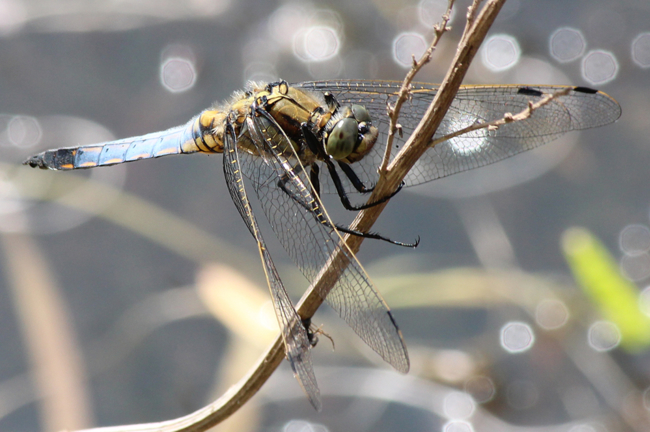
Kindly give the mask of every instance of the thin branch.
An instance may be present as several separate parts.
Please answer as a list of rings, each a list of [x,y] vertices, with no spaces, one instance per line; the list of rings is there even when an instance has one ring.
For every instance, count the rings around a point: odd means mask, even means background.
[[[461,83],[474,56],[505,0],[489,0],[481,11],[474,24],[466,28],[455,58],[445,78],[425,115],[403,148],[386,170],[386,176],[381,176],[370,199],[374,200],[397,188],[400,183],[417,160],[428,148],[432,137],[447,111]],[[281,338],[279,337],[262,357],[248,375],[244,377],[224,395],[209,405],[184,417],[157,423],[89,429],[85,432],[203,432],[226,419],[252,397],[284,359],[284,349]],[[323,301],[321,293],[328,293],[337,281],[342,263],[349,261],[344,252],[339,251],[322,270],[315,282],[307,291],[297,306],[298,313],[303,318],[311,318]],[[361,211],[353,223],[353,229],[368,231],[377,219],[386,203]],[[351,251],[356,253],[363,241],[363,237],[346,235],[345,239]]]
[[[432,147],[440,143],[461,135],[474,131],[482,129],[495,130],[506,124],[525,120],[531,117],[532,113],[536,110],[546,105],[556,98],[567,95],[572,90],[571,86],[567,88],[545,96],[536,103],[528,102],[527,108],[516,114],[507,113],[500,119],[489,122],[479,123],[474,124],[444,136],[431,141],[430,146]]]
[[[467,11],[466,18],[466,29],[471,28],[475,20],[478,10],[479,6],[482,1],[483,0],[473,0],[472,4],[469,6]],[[463,38],[469,33],[465,32],[464,31]],[[463,39],[461,39],[462,43]]]
[[[380,174],[385,172],[389,164],[395,133],[402,133],[398,121],[402,105],[410,98],[411,84],[415,76],[425,64],[429,63],[441,37],[444,33],[451,29],[446,25],[449,21],[454,2],[454,0],[449,0],[446,12],[444,13],[440,22],[434,26],[434,37],[429,47],[417,62],[413,56],[413,65],[405,77],[398,94],[398,98],[393,107],[387,102],[387,113],[390,120],[386,147],[384,157],[381,165],[379,169]]]

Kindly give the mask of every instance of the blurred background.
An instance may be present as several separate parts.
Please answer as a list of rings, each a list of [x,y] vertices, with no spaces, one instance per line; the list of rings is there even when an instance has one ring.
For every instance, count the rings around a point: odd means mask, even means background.
[[[180,125],[215,101],[224,100],[250,80],[302,81],[327,78],[403,79],[413,55],[423,52],[447,3],[435,0],[285,2],[253,0],[128,1],[0,0],[0,431],[43,431],[160,421],[188,414],[213,400],[244,375],[278,332],[257,250],[226,189],[219,155],[172,157],[75,173],[35,171],[19,164],[28,156],[48,148],[98,142],[148,133]],[[649,171],[650,3],[632,0],[508,1],[471,67],[465,84],[571,84],[602,89],[620,102],[624,114],[617,124],[569,135],[542,148],[491,166],[405,190],[392,199],[374,229],[405,242],[422,237],[415,251],[366,240],[358,257],[395,313],[409,348],[413,367],[406,377],[389,369],[325,306],[314,319],[336,342],[322,338],[313,355],[325,409],[314,412],[285,363],[247,405],[216,430],[285,431],[493,431],[539,430],[583,432],[650,430],[650,289]],[[440,82],[455,51],[468,1],[458,1],[451,26],[418,81]],[[266,237],[286,286],[297,300],[308,285],[270,233]],[[334,219],[344,223],[352,218],[334,199],[327,208]]]

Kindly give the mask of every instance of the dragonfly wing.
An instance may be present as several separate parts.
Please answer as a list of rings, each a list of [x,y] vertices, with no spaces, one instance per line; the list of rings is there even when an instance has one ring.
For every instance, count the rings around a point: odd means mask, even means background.
[[[568,95],[555,99],[535,111],[529,119],[506,124],[495,130],[481,129],[441,142],[426,152],[416,165],[414,172],[405,179],[407,185],[413,185],[491,164],[547,143],[570,131],[581,130],[601,126],[615,121],[621,115],[620,106],[606,94],[577,87],[572,89]],[[527,109],[529,102],[537,102],[547,95],[567,88],[563,86],[522,87],[518,86],[477,86],[461,88],[434,137],[439,138],[474,124],[499,120],[507,113],[515,114]],[[421,106],[429,103],[430,95],[422,96]],[[409,127],[415,128],[417,118],[409,121]]]
[[[404,179],[407,185],[415,185],[490,164],[542,145],[557,138],[566,132],[603,126],[620,118],[621,110],[617,102],[605,93],[579,87],[573,87],[570,93],[536,110],[529,119],[504,125],[496,130],[481,129],[443,142],[428,150]],[[507,113],[517,113],[525,109],[530,101],[535,102],[546,95],[566,88],[566,86],[533,86],[503,85],[499,86],[462,86],[434,137],[438,138],[476,123],[500,119]],[[377,169],[383,157],[389,123],[386,108],[387,103],[394,104],[402,82],[390,81],[319,81],[296,84],[296,87],[333,94],[341,104],[358,104],[366,106],[380,132],[377,144],[366,157],[352,166],[360,178],[369,185],[377,181]],[[412,98],[402,106],[399,122],[402,127],[402,136],[396,136],[391,154],[393,158],[416,127],[437,91],[438,85],[414,83],[412,87]],[[323,178],[322,191],[335,192],[332,182]],[[346,181],[346,191],[355,192],[350,183]]]
[[[263,239],[249,202],[244,185],[240,164],[240,160],[235,138],[230,133],[226,133],[223,164],[226,181],[232,199],[251,233],[256,240],[265,272],[278,322],[284,342],[286,354],[295,376],[313,406],[320,411],[321,407],[320,393],[311,361],[311,345],[308,334],[283,285]]]
[[[409,368],[408,354],[401,334],[386,303],[374,288],[371,281],[354,254],[344,243],[323,208],[317,196],[313,193],[306,173],[282,129],[264,116],[254,116],[247,119],[248,129],[257,148],[257,154],[267,155],[263,157],[241,153],[242,171],[251,181],[264,211],[275,233],[287,252],[310,282],[316,282],[324,268],[329,268],[336,282],[330,291],[320,293],[325,300],[372,349],[399,371],[407,372]],[[279,187],[279,182],[283,182],[286,192]]]
[[[196,144],[196,139],[201,140],[201,135],[197,127],[197,116],[184,125],[166,130],[145,135],[96,144],[48,150],[28,158],[24,164],[45,169],[62,170],[83,169],[101,166],[108,166],[143,159],[155,158],[163,156],[200,151]]]

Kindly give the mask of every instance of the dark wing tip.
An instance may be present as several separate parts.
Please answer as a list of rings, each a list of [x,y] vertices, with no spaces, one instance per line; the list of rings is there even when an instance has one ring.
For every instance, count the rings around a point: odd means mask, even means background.
[[[518,89],[517,94],[521,94],[523,95],[539,97],[543,96],[543,94],[541,91],[528,87],[522,87]]]
[[[404,374],[408,373],[410,369],[410,359],[408,353],[407,347],[400,329],[399,328],[391,311],[387,310],[387,314],[389,318],[392,323],[393,327],[397,334],[397,339],[399,343],[401,349],[397,349],[391,354],[394,354],[391,360],[385,358],[396,370]]]
[[[598,90],[597,90],[587,87],[578,86],[573,88],[573,91],[578,92],[589,94],[594,94],[598,93]]]

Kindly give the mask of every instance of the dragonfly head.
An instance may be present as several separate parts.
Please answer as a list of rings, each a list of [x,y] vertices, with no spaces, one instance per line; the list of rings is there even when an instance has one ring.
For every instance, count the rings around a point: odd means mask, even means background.
[[[325,139],[325,149],[328,155],[337,160],[352,163],[362,159],[372,148],[378,137],[378,129],[372,125],[372,120],[367,109],[360,105],[352,105],[351,107],[347,106],[341,108],[338,112],[332,119],[329,126],[326,130]]]

